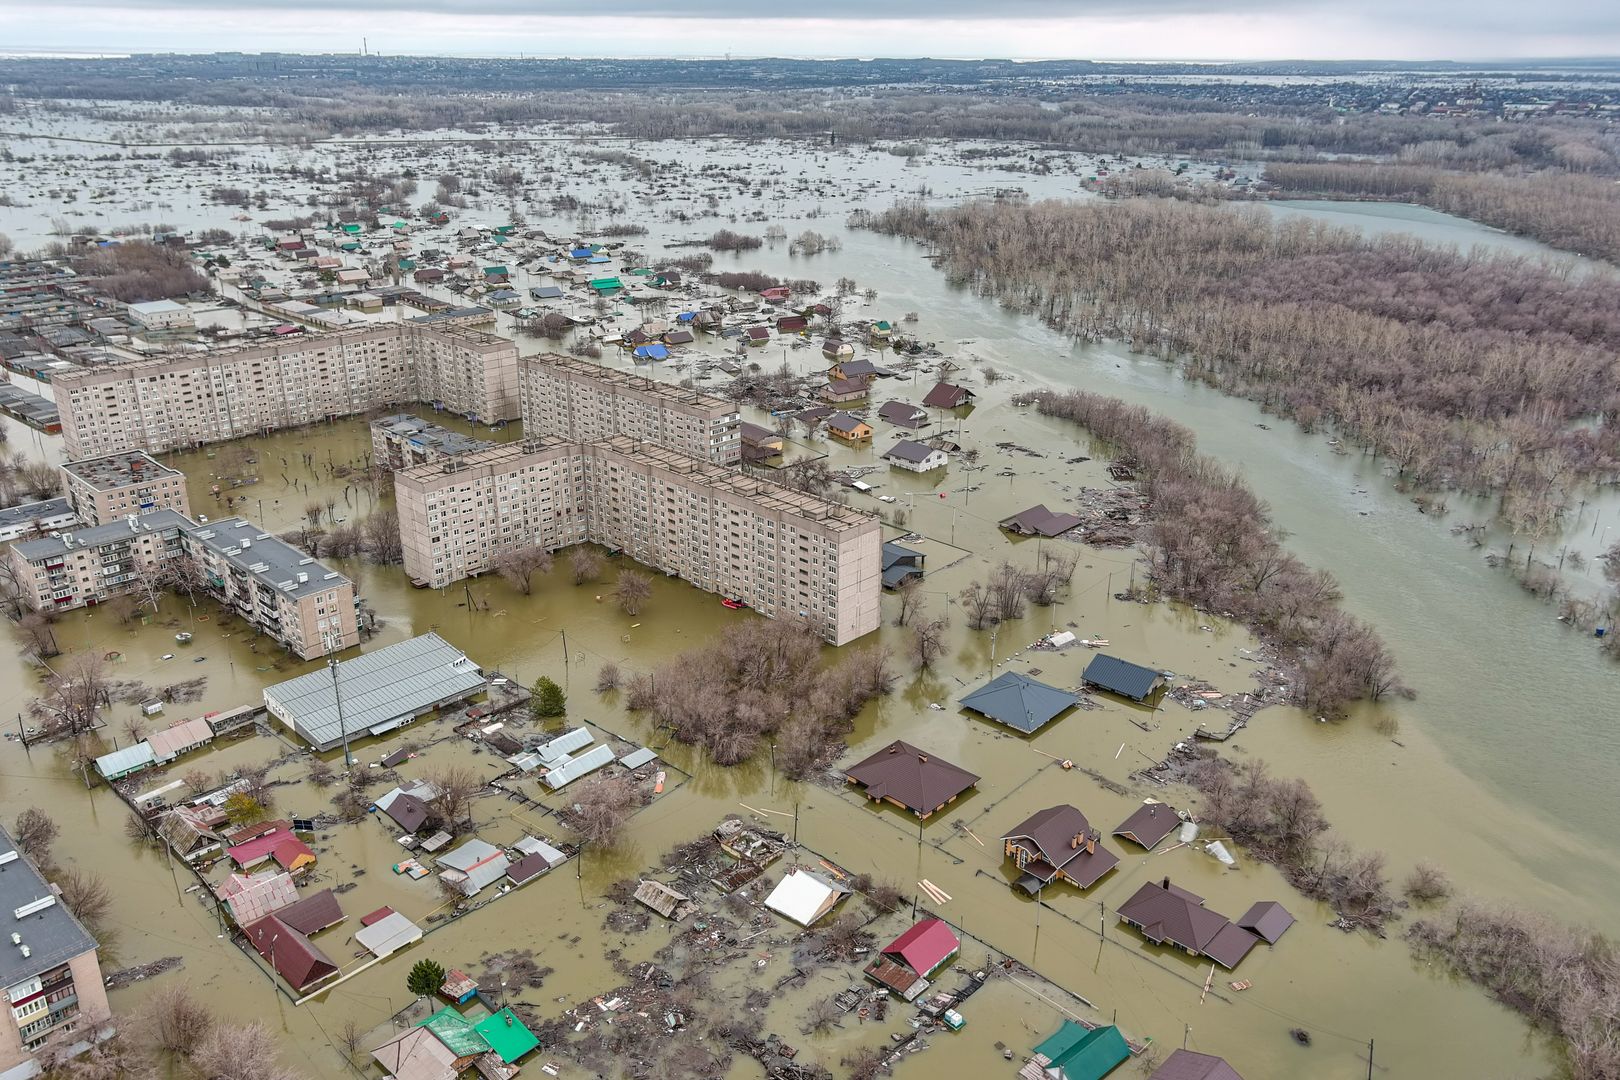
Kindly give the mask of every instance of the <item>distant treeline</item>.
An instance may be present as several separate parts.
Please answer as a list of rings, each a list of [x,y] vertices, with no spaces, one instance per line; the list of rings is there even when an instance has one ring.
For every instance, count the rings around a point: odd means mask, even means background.
[[[1525,175],[1480,172],[1465,173],[1418,165],[1343,162],[1339,163],[1275,163],[1267,167],[1264,178],[1286,193],[1414,202],[1529,237],[1557,248],[1620,263],[1620,188],[1612,175],[1551,171]],[[1613,158],[1594,157],[1570,146],[1569,155],[1605,172],[1613,172]]]
[[[1549,532],[1576,485],[1612,480],[1620,470],[1620,282],[1595,274],[1576,281],[1529,260],[1436,250],[1403,236],[1374,239],[1304,220],[1278,224],[1260,208],[1141,201],[1112,204],[981,202],[938,211],[913,203],[855,218],[855,224],[932,243],[950,277],[1083,339],[1113,338],[1181,360],[1187,374],[1288,416],[1308,429],[1325,420],[1390,461],[1400,475],[1424,486],[1500,494],[1504,518],[1532,541]]]

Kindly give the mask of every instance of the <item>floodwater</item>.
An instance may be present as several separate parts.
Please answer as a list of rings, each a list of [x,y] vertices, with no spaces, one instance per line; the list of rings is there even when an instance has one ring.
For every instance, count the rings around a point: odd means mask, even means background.
[[[86,793],[65,749],[4,747],[8,814],[40,804],[65,827],[56,852],[119,883],[105,968],[171,955],[185,956],[185,979],[225,1012],[286,1031],[286,1063],[318,1076],[345,1071],[332,1040],[347,1021],[374,1028],[407,1003],[403,971],[420,955],[476,969],[480,954],[522,946],[557,972],[524,996],[545,1016],[621,982],[605,964],[601,892],[743,805],[799,814],[799,840],[842,865],[893,879],[908,891],[925,876],[954,897],[938,914],[1094,1002],[1133,1037],[1227,1055],[1247,1077],[1362,1076],[1370,1038],[1380,1076],[1541,1075],[1553,1066],[1545,1042],[1481,994],[1411,960],[1394,923],[1390,940],[1340,933],[1268,868],[1244,859],[1231,871],[1191,848],[1147,856],[1109,840],[1122,866],[1087,894],[1055,889],[1041,909],[1009,890],[996,842],[1002,831],[1043,806],[1072,801],[1106,831],[1148,794],[1188,806],[1187,796],[1127,779],[1203,719],[1170,702],[1152,714],[1114,702],[1068,716],[1026,741],[959,714],[952,701],[1002,665],[1072,684],[1090,654],[1022,651],[1053,627],[1111,639],[1112,652],[1240,693],[1248,688],[1253,640],[1214,617],[1112,600],[1133,572],[1131,552],[1085,550],[1068,597],[996,632],[972,633],[955,613],[947,659],[860,715],[848,761],[900,736],[981,773],[978,790],[925,826],[836,791],[774,777],[766,757],[730,770],[707,765],[589,689],[601,662],[644,671],[753,616],[661,576],[644,614],[632,620],[596,599],[612,582],[574,587],[557,571],[523,597],[496,578],[438,591],[411,589],[398,570],[343,564],[383,624],[375,645],[435,629],[480,662],[528,682],[544,672],[567,683],[571,719],[659,746],[680,780],[640,815],[615,851],[587,853],[578,881],[567,866],[299,1008],[277,995],[257,965],[218,939],[213,918],[155,852],[136,850],[122,834],[123,809],[105,789]],[[959,424],[959,440],[982,449],[979,470],[922,477],[880,469],[875,478],[926,538],[930,608],[951,612],[950,598],[1004,557],[1032,564],[1040,546],[1007,541],[993,526],[1004,515],[1106,480],[1099,463],[1064,464],[1090,450],[1083,431],[1010,407],[1011,394],[1033,385],[1080,386],[1139,401],[1192,427],[1205,451],[1240,465],[1302,558],[1339,576],[1349,608],[1381,629],[1418,696],[1324,725],[1292,709],[1266,710],[1222,751],[1266,758],[1280,774],[1307,776],[1339,830],[1358,847],[1386,851],[1396,880],[1420,858],[1444,865],[1465,892],[1558,912],[1612,930],[1620,924],[1611,886],[1620,868],[1610,785],[1620,754],[1600,723],[1613,667],[1448,532],[1455,519],[1421,516],[1374,463],[1178,377],[1172,367],[1112,345],[1077,347],[1033,321],[949,286],[911,243],[845,230],[839,220],[856,198],[873,207],[920,185],[937,198],[1014,185],[1038,195],[1075,194],[1075,177],[988,172],[956,161],[906,169],[896,157],[720,144],[640,148],[644,156],[758,169],[874,188],[851,196],[729,193],[721,208],[761,203],[770,219],[838,235],[844,250],[805,259],[771,247],[715,262],[829,281],[846,275],[879,292],[868,313],[897,320],[915,310],[918,332],[959,362],[1012,376],[991,386],[975,373],[981,404]],[[171,600],[155,625],[126,629],[104,612],[77,612],[56,628],[64,651],[121,652],[116,674],[157,684],[207,674],[203,701],[169,709],[171,719],[254,701],[263,685],[306,669]],[[368,452],[364,423],[349,421],[181,455],[196,512],[225,513],[208,489],[221,478],[242,512],[277,530],[296,528],[306,502],[332,496],[337,517],[359,517],[371,507],[327,469]],[[1168,875],[1233,917],[1257,899],[1279,899],[1301,919],[1277,947],[1254,952],[1236,973],[1254,988],[1233,993],[1221,976],[1200,1005],[1206,968],[1145,944],[1097,911]],[[316,940],[349,967],[348,925],[383,903],[421,920],[438,904],[436,890],[388,872],[403,851],[370,820],[317,842],[324,884],[357,883],[342,901],[352,920]],[[1020,1054],[1057,1024],[1052,1007],[1001,988],[969,1003],[969,1027],[897,1071],[956,1080],[1009,1069],[991,1045],[1001,1039]],[[1520,249],[1498,233],[1429,212],[1355,204],[1368,228],[1443,231],[1425,239]],[[490,798],[479,803],[480,836],[507,843],[528,829],[566,840],[552,820]],[[265,736],[185,758],[171,773],[274,759],[286,748]],[[304,780],[304,758],[278,765],[278,811],[312,812],[331,796]],[[0,709],[14,714],[31,694],[33,675],[11,651],[0,669]],[[454,757],[493,771],[496,762],[451,738],[400,769],[407,777]],[[635,221],[637,182],[598,168],[590,189]],[[652,220],[642,247],[710,233],[718,224]],[[814,443],[834,464],[871,463],[890,441],[881,433],[873,450]],[[1599,499],[1568,532],[1598,536],[1615,517],[1616,502]],[[820,368],[817,350],[754,350],[759,363]],[[9,425],[12,446],[48,458],[58,442]],[[623,944],[627,960],[649,957],[666,933],[659,925]],[[918,373],[879,386],[914,401],[931,382]],[[1130,789],[1123,797],[1052,759],[1066,757]],[[848,1033],[807,1044],[836,1070]],[[131,708],[118,706],[105,735],[123,742]],[[447,725],[418,724],[399,739],[448,737]],[[878,637],[903,657],[907,633],[886,624]],[[397,741],[360,743],[359,759],[373,761]],[[114,994],[115,1010],[138,1008],[140,987]],[[1282,211],[1347,216],[1344,203]],[[1287,1037],[1294,1026],[1314,1033],[1308,1050]],[[178,628],[196,632],[188,647],[172,643]],[[1386,716],[1399,724],[1393,737],[1374,728]]]

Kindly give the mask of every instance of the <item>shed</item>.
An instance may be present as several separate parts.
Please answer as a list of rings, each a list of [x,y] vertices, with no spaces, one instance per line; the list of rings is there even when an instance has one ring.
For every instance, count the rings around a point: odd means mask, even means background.
[[[1281,904],[1273,901],[1263,901],[1253,904],[1236,922],[1236,926],[1250,931],[1268,943],[1273,944],[1297,921]]]
[[[530,836],[525,836],[514,845],[517,850],[531,856],[536,855],[543,858],[552,869],[560,865],[567,860],[567,855],[562,851],[540,839]]]
[[[176,758],[182,754],[206,745],[214,738],[213,732],[206,719],[197,718],[183,721],[149,735],[146,741],[151,748],[156,763],[163,764]]]
[[[690,897],[660,882],[650,879],[643,879],[634,893],[634,898],[641,903],[666,919],[678,919],[684,916],[682,905],[690,902]]]
[[[1154,801],[1147,801],[1112,831],[1113,835],[1129,839],[1145,849],[1151,850],[1166,836],[1180,825],[1181,819],[1174,807]]]
[[[540,764],[547,765],[566,759],[569,755],[590,745],[595,740],[588,728],[578,727],[539,745],[534,752],[537,756]]]
[[[604,743],[593,747],[578,757],[567,757],[551,766],[543,776],[543,780],[551,790],[560,790],[568,784],[584,776],[613,762],[615,758],[612,748]]]
[[[150,745],[143,741],[95,758],[97,771],[108,781],[114,781],[150,767],[155,764],[155,755]]]
[[[1076,694],[1045,684],[1020,673],[1009,671],[962,698],[960,703],[963,707],[1026,734],[1034,732],[1077,703],[1079,699]]]
[[[1151,1075],[1147,1080],[1244,1080],[1223,1058],[1176,1048]]]
[[[1087,684],[1139,702],[1145,702],[1161,692],[1166,684],[1163,676],[1156,670],[1105,654],[1098,654],[1090,661],[1083,675],[1083,681]]]
[[[977,784],[978,776],[931,753],[901,740],[897,740],[845,770],[848,783],[863,787],[869,799],[893,803],[925,819]]]
[[[634,770],[658,760],[658,753],[648,748],[640,748],[625,754],[619,759],[619,763],[627,769]]]
[[[439,989],[441,995],[459,1004],[468,1001],[477,993],[478,987],[476,982],[459,969],[452,969],[447,972],[444,980]]]
[[[891,541],[885,541],[882,548],[883,587],[891,589],[899,588],[910,580],[923,578],[925,557],[923,553]]]
[[[802,926],[809,927],[826,915],[850,892],[848,888],[818,873],[802,869],[792,869],[765,900],[765,906]]]
[[[423,938],[423,930],[402,914],[392,911],[387,916],[360,929],[354,935],[355,941],[379,959],[387,956]]]

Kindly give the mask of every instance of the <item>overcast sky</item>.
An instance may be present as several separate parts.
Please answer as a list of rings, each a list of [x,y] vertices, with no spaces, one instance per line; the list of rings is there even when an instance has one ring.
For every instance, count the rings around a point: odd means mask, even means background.
[[[1020,0],[817,0],[801,5],[742,0],[257,0],[126,0],[0,0],[0,52],[39,50],[98,52],[219,50],[328,52],[359,51],[364,37],[373,51],[416,54],[670,56],[702,55],[1039,57],[1204,59],[1345,58],[1448,59],[1620,55],[1620,0],[1349,0]]]

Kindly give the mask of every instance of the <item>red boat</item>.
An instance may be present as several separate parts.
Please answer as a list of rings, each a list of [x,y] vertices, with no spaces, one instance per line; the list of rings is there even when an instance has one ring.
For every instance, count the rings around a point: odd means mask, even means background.
[[[729,609],[745,609],[749,606],[742,601],[730,598],[723,598],[721,602],[723,606]]]

